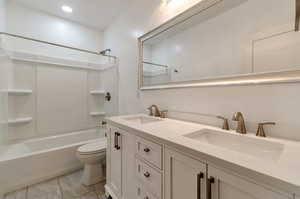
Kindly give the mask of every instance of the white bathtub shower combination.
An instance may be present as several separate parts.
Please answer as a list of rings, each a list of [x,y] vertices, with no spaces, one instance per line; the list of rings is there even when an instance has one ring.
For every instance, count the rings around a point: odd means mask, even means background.
[[[78,169],[83,166],[76,156],[76,151],[78,147],[84,144],[101,140],[106,139],[104,129],[96,130],[89,130],[49,137],[38,139],[34,139],[17,144],[3,147],[0,147],[0,195],[13,190],[51,178],[58,176],[70,171]]]

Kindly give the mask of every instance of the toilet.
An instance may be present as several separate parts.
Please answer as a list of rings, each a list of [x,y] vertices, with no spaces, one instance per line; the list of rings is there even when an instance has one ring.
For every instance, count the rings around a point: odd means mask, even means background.
[[[83,163],[84,163],[84,168],[83,175],[81,181],[83,185],[89,186],[97,183],[104,180],[105,178],[105,168],[106,146],[106,139],[100,139],[96,141],[95,142],[84,145],[78,148],[76,154],[79,160]]]

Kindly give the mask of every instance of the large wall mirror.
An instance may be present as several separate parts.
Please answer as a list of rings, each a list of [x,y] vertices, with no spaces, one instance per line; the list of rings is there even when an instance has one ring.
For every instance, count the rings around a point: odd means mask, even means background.
[[[140,89],[156,89],[180,87],[228,85],[239,84],[273,83],[280,82],[291,82],[300,80],[300,34],[297,30],[299,14],[297,10],[298,0],[202,0],[195,6],[180,14],[164,24],[139,38],[140,49],[139,80]]]

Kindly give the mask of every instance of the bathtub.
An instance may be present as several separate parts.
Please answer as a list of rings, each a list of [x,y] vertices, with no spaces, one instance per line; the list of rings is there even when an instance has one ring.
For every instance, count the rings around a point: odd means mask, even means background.
[[[29,140],[21,143],[2,147],[0,147],[0,196],[5,193],[16,190],[20,188],[62,175],[80,168],[84,165],[76,158],[76,149],[81,145],[99,140],[106,139],[104,135],[104,129],[97,130],[89,130],[49,137],[45,138]]]

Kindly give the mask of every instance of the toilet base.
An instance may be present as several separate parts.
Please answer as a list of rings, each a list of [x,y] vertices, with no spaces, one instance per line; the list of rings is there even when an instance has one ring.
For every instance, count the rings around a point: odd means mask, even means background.
[[[81,181],[81,183],[87,186],[88,186],[99,183],[99,182],[104,180],[105,176],[105,173],[104,173],[102,164],[98,163],[96,164],[85,164],[83,174]]]

